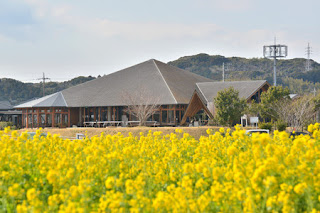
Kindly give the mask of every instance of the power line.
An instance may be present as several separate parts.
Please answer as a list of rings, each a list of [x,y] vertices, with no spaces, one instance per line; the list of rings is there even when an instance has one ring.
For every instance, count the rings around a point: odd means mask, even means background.
[[[43,96],[45,96],[45,80],[50,80],[50,78],[46,78],[45,75],[45,73],[43,73],[43,77],[41,78],[36,79],[38,80],[42,80],[43,88]]]

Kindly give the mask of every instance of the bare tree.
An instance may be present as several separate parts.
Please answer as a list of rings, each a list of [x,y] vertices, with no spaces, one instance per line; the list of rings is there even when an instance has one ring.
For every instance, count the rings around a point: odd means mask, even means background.
[[[292,127],[303,130],[303,127],[307,125],[309,123],[314,119],[315,111],[315,105],[313,99],[313,97],[309,95],[310,96],[305,95],[305,96],[300,97],[292,101],[292,103],[289,108],[292,108],[292,119],[290,123]]]
[[[303,127],[307,124],[314,118],[315,112],[315,105],[313,99],[313,97],[305,95],[297,98],[293,100],[286,98],[280,100],[275,102],[271,105],[270,106],[270,112],[272,112],[272,116],[271,114],[269,115],[278,119],[276,120],[281,120],[285,122],[291,127],[298,130],[303,130]]]
[[[124,110],[129,114],[136,117],[139,121],[139,125],[141,126],[145,126],[146,124],[147,119],[154,114],[158,109],[159,111],[160,105],[159,106],[160,97],[158,96],[156,97],[150,93],[147,89],[143,87],[140,87],[133,91],[123,91],[122,98],[122,99],[125,104],[127,108]]]

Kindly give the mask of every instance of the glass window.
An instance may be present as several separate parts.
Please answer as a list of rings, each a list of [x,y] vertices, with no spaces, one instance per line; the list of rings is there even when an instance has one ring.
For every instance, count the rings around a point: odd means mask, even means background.
[[[101,112],[100,110],[101,116],[101,121],[107,121],[108,120],[107,117],[107,108],[101,108]]]
[[[23,127],[26,127],[27,121],[27,116],[25,114],[23,117]]]
[[[170,123],[174,123],[175,122],[174,117],[174,111],[173,110],[169,110],[168,113],[168,122]]]
[[[38,122],[37,114],[33,114],[33,125],[34,127],[37,126]]]
[[[46,117],[47,126],[52,126],[52,115],[51,114],[47,114]]]
[[[47,109],[47,113],[50,113],[51,111],[51,109]]]
[[[62,123],[64,126],[68,126],[68,115],[66,114],[62,114]]]
[[[160,122],[160,112],[158,111],[154,113],[156,114],[153,115],[153,120],[159,122]]]
[[[89,121],[94,121],[94,110],[95,109],[91,108],[89,110]]]
[[[28,114],[28,124],[29,128],[33,126],[31,126],[32,124],[32,114]]]
[[[96,118],[96,120],[100,121],[98,120],[100,120],[99,109],[100,108],[96,108],[95,112]]]
[[[43,109],[41,109],[40,112],[43,113],[46,111]]]
[[[61,123],[61,114],[59,113],[55,113],[55,117],[54,115],[55,119],[55,123],[56,125],[60,125]]]
[[[45,114],[41,114],[40,117],[40,122],[41,124],[45,124],[45,118],[46,120]]]
[[[167,123],[167,111],[163,110],[165,111],[162,111],[162,123]]]

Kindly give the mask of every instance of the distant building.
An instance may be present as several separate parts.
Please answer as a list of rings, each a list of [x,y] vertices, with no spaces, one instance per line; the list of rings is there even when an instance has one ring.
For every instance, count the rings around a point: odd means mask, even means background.
[[[20,111],[14,110],[13,106],[11,105],[9,101],[0,101],[0,122],[12,122],[13,125],[19,127],[21,127],[22,120],[21,122],[22,116],[22,112]]]
[[[147,91],[150,96],[157,97],[157,103],[161,107],[147,120],[155,121],[162,126],[172,126],[179,125],[184,116],[191,99],[195,92],[202,98],[200,89],[207,84],[214,83],[212,80],[161,62],[153,59],[104,76],[69,88],[57,93],[21,104],[14,108],[22,110],[22,126],[27,128],[40,127],[70,127],[74,125],[82,126],[86,123],[92,123],[101,124],[124,121],[136,121],[137,119],[126,112],[127,104],[123,97],[124,92],[127,96],[134,95],[137,91]],[[212,113],[208,108],[209,101],[201,101],[205,104],[205,109],[209,117],[212,117]],[[141,100],[140,104],[148,104],[147,98],[146,101]]]
[[[182,124],[186,123],[187,117],[192,117],[200,110],[204,110],[209,116],[209,117],[213,118],[215,113],[214,99],[217,95],[219,91],[232,87],[239,92],[239,97],[246,99],[248,103],[253,101],[258,103],[262,100],[260,98],[262,93],[267,91],[270,85],[266,80],[254,80],[252,81],[240,81],[218,82],[204,82],[196,84],[196,89],[191,97],[190,102],[181,123]]]

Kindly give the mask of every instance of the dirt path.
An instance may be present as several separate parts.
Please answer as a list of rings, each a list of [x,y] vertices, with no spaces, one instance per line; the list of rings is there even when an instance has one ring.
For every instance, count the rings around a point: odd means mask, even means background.
[[[117,133],[120,132],[125,136],[127,136],[130,131],[134,136],[139,136],[140,132],[143,132],[145,135],[150,129],[152,132],[157,131],[161,131],[164,133],[162,134],[167,134],[174,133],[176,128],[177,129],[181,129],[185,132],[188,133],[194,137],[194,138],[199,139],[201,135],[207,135],[206,131],[208,128],[216,131],[220,128],[218,127],[212,127],[205,126],[201,127],[118,127],[96,128],[47,128],[43,129],[43,132],[49,132],[52,134],[59,134],[60,136],[67,137],[71,138],[76,136],[76,132],[77,133],[87,134],[90,137],[97,135],[97,136],[101,134],[101,132],[112,135]],[[35,132],[37,130],[35,129],[22,129],[18,131],[21,132],[28,130],[27,131],[31,132]]]

